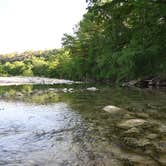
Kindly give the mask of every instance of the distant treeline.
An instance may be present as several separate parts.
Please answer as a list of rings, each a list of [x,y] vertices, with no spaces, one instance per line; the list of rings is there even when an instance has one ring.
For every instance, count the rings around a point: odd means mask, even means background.
[[[20,53],[14,53],[3,55],[1,55],[0,60],[0,75],[3,76],[14,76],[18,75],[27,76],[41,76],[62,78],[66,77],[68,77],[64,75],[62,70],[66,71],[65,70],[67,63],[70,59],[69,57],[69,53],[63,49],[52,49],[54,50],[38,51],[27,51],[23,53],[19,54]]]
[[[3,64],[7,62],[12,62],[10,63],[17,61],[23,61],[28,58],[32,58],[33,56],[38,57],[46,57],[44,58],[48,57],[47,58],[51,55],[53,55],[59,52],[58,51],[57,49],[50,49],[52,50],[47,50],[31,51],[26,51],[22,53],[13,52],[13,53],[4,54],[0,55],[0,62]]]
[[[43,52],[41,57],[38,53],[31,52],[32,56],[27,55],[22,57],[22,59],[10,58],[10,57],[2,61],[0,68],[1,75],[33,75],[66,78],[76,80],[115,81],[119,81],[145,77],[150,76],[155,76],[166,77],[166,54],[165,56],[166,48],[166,5],[165,1],[159,0],[141,0],[137,1],[133,0],[87,0],[87,12],[79,24],[75,27],[73,35],[65,34],[62,39],[63,48],[49,53]]]

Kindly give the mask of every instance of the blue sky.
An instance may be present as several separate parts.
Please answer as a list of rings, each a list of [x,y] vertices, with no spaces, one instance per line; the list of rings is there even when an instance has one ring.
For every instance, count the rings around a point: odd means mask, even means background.
[[[15,51],[20,52],[27,50],[35,50],[44,49],[57,48],[61,47],[61,38],[63,35],[63,33],[72,33],[74,25],[78,23],[81,20],[82,16],[86,11],[86,5],[85,0],[0,0],[0,53],[6,53]]]

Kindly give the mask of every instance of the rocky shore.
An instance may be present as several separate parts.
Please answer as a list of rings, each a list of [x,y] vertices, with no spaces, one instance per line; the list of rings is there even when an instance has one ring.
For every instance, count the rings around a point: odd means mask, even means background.
[[[122,87],[132,87],[134,86],[144,88],[153,87],[158,88],[162,87],[166,87],[166,79],[162,78],[152,77],[148,77],[148,78],[133,80],[126,82],[125,81],[122,85]]]
[[[46,85],[61,84],[68,84],[79,83],[81,82],[76,82],[68,80],[60,79],[56,79],[41,77],[25,77],[17,76],[13,76],[11,77],[0,77],[0,86],[12,85],[16,85],[31,84],[37,84]]]

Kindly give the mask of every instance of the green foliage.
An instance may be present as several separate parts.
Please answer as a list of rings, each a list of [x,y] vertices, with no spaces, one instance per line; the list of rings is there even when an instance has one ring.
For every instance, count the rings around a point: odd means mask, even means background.
[[[46,61],[45,62],[44,58],[38,58],[34,57],[31,59],[32,63],[32,67],[33,65],[32,70],[34,75],[40,76],[44,76],[46,71],[47,71],[48,65]]]
[[[4,71],[4,67],[0,62],[0,76],[5,76],[6,74],[5,69]]]
[[[23,74],[23,73],[26,68],[24,63],[23,62],[15,61],[14,63],[6,62],[3,67],[3,70],[10,75],[19,75]]]
[[[150,1],[144,0],[136,1],[128,0],[130,1],[114,0],[89,0],[89,9],[80,23],[73,37],[72,36],[65,34],[63,40],[64,47],[70,52],[74,66],[75,71],[74,75],[79,79],[107,80],[118,81],[126,79],[132,79],[147,76],[151,76],[166,75],[166,58],[165,54],[166,46],[166,35],[164,30],[166,27],[166,11],[163,6],[164,4],[160,1]]]
[[[13,75],[18,75],[16,74],[21,75],[26,68],[24,63],[19,61],[17,61],[13,63],[13,70],[12,68]]]
[[[28,68],[29,69],[24,70],[22,74],[24,76],[33,76],[34,75],[32,69]]]

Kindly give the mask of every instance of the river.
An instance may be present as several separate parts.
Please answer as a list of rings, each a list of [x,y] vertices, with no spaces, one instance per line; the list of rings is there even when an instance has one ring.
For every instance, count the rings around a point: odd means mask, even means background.
[[[161,90],[145,89],[130,89],[117,87],[113,87],[108,85],[94,85],[83,84],[79,85],[72,84],[70,85],[34,85],[0,86],[0,165],[4,166],[95,166],[158,166],[166,164],[166,93],[165,89]],[[104,111],[103,108],[108,105],[113,105],[121,108],[121,112],[113,113]],[[98,90],[86,89],[91,86],[95,86]]]

